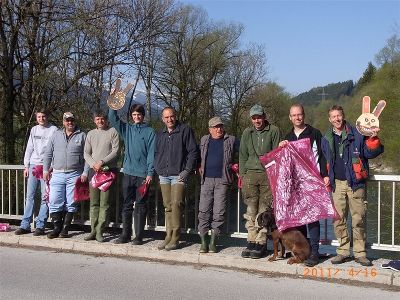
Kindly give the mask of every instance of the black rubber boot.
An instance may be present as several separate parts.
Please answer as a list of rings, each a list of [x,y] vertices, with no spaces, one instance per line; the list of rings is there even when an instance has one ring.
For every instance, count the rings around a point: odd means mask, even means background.
[[[241,256],[245,258],[250,258],[251,254],[251,253],[254,249],[256,244],[254,243],[256,242],[248,242],[247,247],[242,251]]]
[[[143,237],[147,214],[147,207],[146,203],[135,204],[134,219],[134,223],[135,237],[132,242],[133,245],[142,245],[143,243]]]
[[[50,214],[50,217],[53,224],[53,230],[49,233],[47,235],[48,238],[51,239],[56,238],[59,236],[62,229],[62,218],[63,212],[56,212]]]
[[[132,229],[132,212],[128,212],[127,214],[126,212],[122,214],[122,220],[123,226],[121,235],[118,238],[114,243],[116,244],[120,244],[127,243],[131,241]]]
[[[65,214],[63,226],[61,231],[59,237],[63,238],[67,238],[69,237],[68,232],[70,228],[74,213],[72,212],[68,212]]]

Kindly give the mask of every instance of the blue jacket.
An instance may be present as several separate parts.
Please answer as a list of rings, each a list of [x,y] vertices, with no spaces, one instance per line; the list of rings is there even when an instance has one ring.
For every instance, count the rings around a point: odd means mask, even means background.
[[[108,112],[109,119],[112,125],[118,132],[124,141],[124,150],[123,173],[128,175],[141,177],[145,178],[147,176],[153,176],[154,172],[154,160],[155,138],[155,131],[145,123],[135,124],[128,124],[120,120],[115,110],[109,109],[109,114]]]
[[[364,188],[369,175],[369,166],[368,159],[372,159],[384,152],[384,148],[378,137],[366,137],[362,135],[352,126],[348,123],[345,123],[345,127],[342,133],[343,154],[342,158],[344,159],[346,180],[349,186],[354,191],[360,188]],[[325,134],[321,142],[322,151],[327,161],[327,166],[329,178],[331,183],[332,191],[335,191],[335,179],[334,172],[335,154],[333,142],[333,137],[334,133],[332,127],[330,127]]]

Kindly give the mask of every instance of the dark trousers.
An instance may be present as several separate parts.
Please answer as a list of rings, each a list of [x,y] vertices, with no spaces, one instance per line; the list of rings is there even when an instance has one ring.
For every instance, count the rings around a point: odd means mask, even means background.
[[[299,226],[298,228],[307,239],[307,228],[308,226],[309,240],[310,238],[311,253],[317,255],[318,255],[319,251],[320,231],[320,225],[319,221],[318,221],[305,225]]]
[[[145,204],[148,197],[148,192],[142,197],[138,191],[138,188],[142,185],[146,178],[124,174],[122,186],[123,194],[123,198],[124,200],[122,212],[124,214],[133,214],[133,203],[140,204]]]

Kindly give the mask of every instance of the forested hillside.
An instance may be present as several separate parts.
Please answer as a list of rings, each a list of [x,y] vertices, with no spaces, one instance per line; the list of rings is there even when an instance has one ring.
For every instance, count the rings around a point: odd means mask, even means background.
[[[371,97],[371,112],[379,100],[384,99],[387,103],[386,107],[379,118],[381,131],[379,135],[385,147],[385,153],[371,162],[372,167],[379,173],[385,172],[398,174],[400,170],[400,140],[399,136],[400,128],[399,122],[400,118],[400,60],[390,63],[386,63],[376,70],[369,80],[361,85],[355,87],[353,96],[343,96],[336,100],[334,100],[329,97],[324,101],[320,101],[318,105],[305,105],[307,122],[318,128],[324,133],[328,127],[328,110],[331,105],[336,104],[343,105],[345,112],[347,121],[354,124],[361,113],[362,109],[362,100],[363,96],[367,95]]]

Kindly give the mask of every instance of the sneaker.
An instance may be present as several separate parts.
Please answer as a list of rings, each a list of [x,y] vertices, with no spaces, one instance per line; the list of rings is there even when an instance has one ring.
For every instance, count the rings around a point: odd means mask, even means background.
[[[355,258],[355,262],[356,262],[362,265],[363,266],[367,266],[365,267],[371,266],[373,265],[369,259],[365,257],[358,257],[360,258]]]
[[[341,264],[349,261],[352,259],[348,256],[344,256],[339,254],[338,255],[334,257],[331,261],[332,264]]]
[[[35,236],[40,236],[45,235],[45,230],[41,228],[36,228],[33,234]]]
[[[315,265],[319,264],[319,255],[317,254],[311,254],[309,258],[304,261],[304,265],[308,267],[314,267]]]
[[[267,249],[266,244],[258,244],[258,242],[255,246],[255,247],[251,252],[250,257],[253,259],[258,259],[264,256],[266,252]]]
[[[250,258],[251,254],[251,252],[255,247],[256,243],[252,242],[248,242],[247,247],[242,251],[241,256],[245,258]]]
[[[19,228],[15,231],[15,235],[21,235],[31,233],[31,230],[29,229]]]

